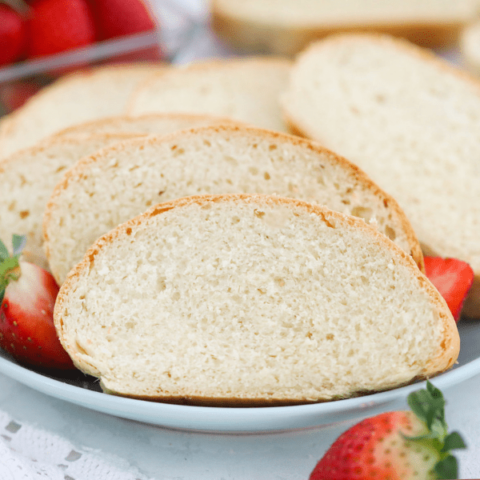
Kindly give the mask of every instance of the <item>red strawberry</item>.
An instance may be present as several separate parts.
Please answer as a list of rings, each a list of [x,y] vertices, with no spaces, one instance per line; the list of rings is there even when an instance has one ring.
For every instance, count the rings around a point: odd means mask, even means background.
[[[7,5],[0,4],[0,66],[14,62],[22,56],[25,50],[26,44],[26,27],[21,15]]]
[[[155,29],[155,23],[143,1],[139,0],[90,0],[100,38],[102,40],[153,30]]]
[[[385,413],[365,420],[352,427],[338,438],[319,462],[310,476],[310,480],[414,480],[454,479],[458,478],[458,469],[457,460],[449,452],[454,449],[466,448],[460,434],[454,432],[448,435],[444,412],[445,402],[442,393],[427,381],[427,389],[412,393],[407,400],[413,412],[401,411]]]
[[[427,276],[446,301],[456,321],[458,321],[460,316],[463,304],[473,283],[474,277],[474,273],[471,267],[465,262],[455,259],[445,259],[438,257],[425,257],[425,268]]]
[[[28,53],[28,57],[39,57],[53,54],[94,43],[95,39],[95,30],[94,21],[86,0],[36,0],[31,4],[30,15],[28,25],[30,35]]]
[[[59,288],[52,276],[46,271],[35,265],[18,261],[25,244],[25,237],[13,235],[13,256],[10,255],[4,244],[0,240],[0,346],[9,353],[18,361],[23,364],[44,369],[66,370],[75,368],[70,358],[59,342],[53,322],[53,311]]]

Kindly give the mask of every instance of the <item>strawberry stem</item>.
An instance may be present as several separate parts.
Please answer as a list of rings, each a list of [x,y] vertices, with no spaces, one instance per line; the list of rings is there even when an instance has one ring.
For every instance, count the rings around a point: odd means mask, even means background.
[[[6,289],[8,285],[11,281],[17,281],[21,276],[19,259],[26,244],[26,236],[13,235],[12,240],[12,247],[13,255],[10,254],[4,243],[0,239],[0,306],[2,305]]]
[[[428,434],[415,437],[402,436],[407,440],[422,443],[427,445],[438,452],[440,459],[437,463],[434,468],[437,480],[450,479],[454,479],[458,477],[458,464],[456,458],[450,454],[450,450],[467,448],[459,433],[455,432],[448,434],[448,428],[445,418],[445,401],[442,392],[427,381],[427,389],[418,391],[410,394],[407,401],[414,414],[424,423],[428,429]]]

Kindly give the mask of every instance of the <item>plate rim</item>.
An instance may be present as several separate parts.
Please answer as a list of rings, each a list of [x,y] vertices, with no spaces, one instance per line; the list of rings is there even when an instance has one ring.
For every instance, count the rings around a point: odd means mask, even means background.
[[[261,433],[285,431],[324,426],[372,415],[384,411],[388,405],[405,400],[408,394],[425,386],[424,381],[390,390],[342,400],[304,405],[265,407],[218,407],[179,405],[148,401],[107,394],[68,384],[28,369],[0,355],[0,372],[26,386],[49,396],[86,408],[122,418],[171,429],[210,433]],[[480,373],[480,357],[434,378],[434,385],[442,390],[465,381]]]

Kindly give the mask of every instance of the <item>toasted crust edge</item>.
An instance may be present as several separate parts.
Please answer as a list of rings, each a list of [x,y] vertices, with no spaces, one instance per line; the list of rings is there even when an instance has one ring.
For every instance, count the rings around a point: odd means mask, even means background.
[[[132,219],[101,237],[87,252],[83,260],[69,274],[58,295],[54,313],[54,323],[61,343],[79,369],[90,375],[101,377],[101,373],[94,366],[79,358],[76,349],[66,341],[62,313],[69,292],[85,271],[89,270],[97,255],[110,244],[122,237],[131,235],[133,229],[139,228],[150,219],[173,209],[185,207],[195,204],[201,206],[207,203],[229,202],[254,203],[260,206],[266,203],[303,208],[308,213],[317,215],[329,226],[338,222],[357,228],[371,236],[373,242],[381,248],[390,249],[397,260],[410,270],[413,278],[417,280],[420,286],[431,299],[432,306],[438,313],[443,323],[444,337],[437,355],[428,362],[425,373],[414,378],[410,382],[436,376],[450,368],[457,360],[460,348],[460,339],[456,324],[445,301],[425,276],[416,266],[413,259],[386,237],[367,225],[361,220],[332,211],[322,206],[314,205],[298,200],[266,195],[202,195],[183,198],[153,206],[143,214]],[[266,406],[305,403],[311,403],[311,400],[285,399],[242,398],[236,397],[229,399],[213,397],[192,397],[165,395],[152,396],[129,393],[128,397],[163,402],[180,403],[209,405]],[[315,403],[323,400],[318,398]],[[383,390],[392,389],[388,387]]]
[[[143,121],[151,119],[153,121],[161,119],[168,120],[174,120],[178,119],[185,120],[199,121],[204,120],[211,120],[213,124],[229,124],[242,125],[243,122],[226,117],[210,115],[211,114],[196,114],[173,112],[171,113],[156,113],[134,116],[126,115],[105,117],[103,118],[82,123],[66,128],[52,135],[52,138],[67,137],[71,138],[90,135],[90,133],[81,132],[82,128],[110,125],[114,125],[121,122],[130,122],[134,123],[139,120]],[[114,128],[116,132],[123,133],[123,130]],[[137,135],[147,135],[143,132],[135,133]],[[156,135],[153,133],[148,133],[148,135]],[[113,134],[113,130],[108,134]]]

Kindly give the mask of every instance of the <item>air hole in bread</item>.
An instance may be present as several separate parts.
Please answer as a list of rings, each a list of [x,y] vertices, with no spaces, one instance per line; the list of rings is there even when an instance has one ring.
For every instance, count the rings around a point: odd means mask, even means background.
[[[373,213],[371,209],[366,207],[358,206],[355,207],[351,209],[351,215],[365,220],[368,221],[373,217]]]
[[[395,241],[396,237],[396,233],[394,229],[387,225],[385,228],[385,232],[388,238],[392,240],[393,241]]]
[[[225,156],[225,161],[232,165],[232,166],[236,166],[238,165],[238,161],[234,158],[230,156]]]

